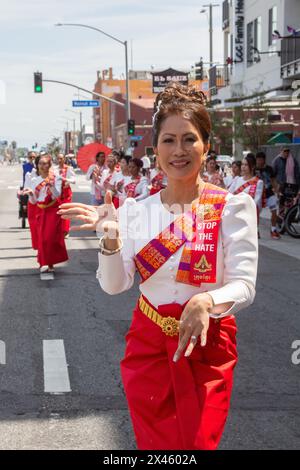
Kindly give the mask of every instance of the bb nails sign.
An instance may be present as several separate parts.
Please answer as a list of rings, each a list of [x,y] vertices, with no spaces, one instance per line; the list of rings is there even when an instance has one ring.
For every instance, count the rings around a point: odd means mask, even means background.
[[[171,68],[168,69],[160,72],[152,72],[153,93],[158,93],[164,90],[164,89],[169,82],[174,82],[172,81],[178,82],[183,85],[188,85],[188,73],[175,70]]]

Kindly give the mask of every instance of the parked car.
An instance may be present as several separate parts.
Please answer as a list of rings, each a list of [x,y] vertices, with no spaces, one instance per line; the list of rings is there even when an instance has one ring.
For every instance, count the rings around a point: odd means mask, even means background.
[[[233,162],[233,157],[228,155],[217,155],[216,161],[219,166],[223,169],[226,166],[230,168]]]

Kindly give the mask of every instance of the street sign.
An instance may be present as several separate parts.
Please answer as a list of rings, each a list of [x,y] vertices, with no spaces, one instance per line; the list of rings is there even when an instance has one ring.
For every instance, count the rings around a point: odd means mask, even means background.
[[[72,106],[75,107],[99,107],[100,105],[100,101],[98,100],[73,100],[72,102]]]
[[[133,141],[141,141],[143,138],[143,136],[139,135],[132,135],[134,136],[130,136],[130,140]]]

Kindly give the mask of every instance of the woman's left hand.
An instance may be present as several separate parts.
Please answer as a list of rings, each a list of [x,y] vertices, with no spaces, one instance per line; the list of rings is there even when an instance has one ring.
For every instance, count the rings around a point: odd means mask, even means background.
[[[209,326],[209,313],[213,306],[213,301],[211,296],[205,292],[192,297],[185,307],[180,319],[179,330],[179,341],[178,346],[173,359],[176,363],[182,355],[187,345],[188,345],[184,355],[186,357],[190,356],[199,338],[202,347],[206,345],[207,333]]]

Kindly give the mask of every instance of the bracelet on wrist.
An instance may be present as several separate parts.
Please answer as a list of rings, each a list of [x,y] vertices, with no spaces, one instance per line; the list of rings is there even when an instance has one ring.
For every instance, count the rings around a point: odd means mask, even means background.
[[[113,250],[110,250],[104,247],[104,237],[103,235],[99,241],[99,243],[100,253],[106,255],[112,255],[117,253],[120,252],[123,247],[123,243],[121,239],[120,241],[120,245],[117,249]]]

